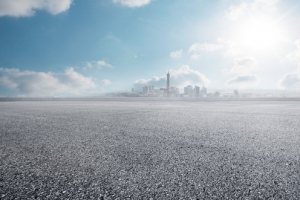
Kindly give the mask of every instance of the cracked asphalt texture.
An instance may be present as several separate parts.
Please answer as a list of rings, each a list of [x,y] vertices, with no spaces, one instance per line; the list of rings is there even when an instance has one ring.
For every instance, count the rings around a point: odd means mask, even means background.
[[[300,167],[299,163],[300,141],[300,103],[283,101],[269,102],[241,102],[237,101],[227,102],[192,102],[178,101],[170,102],[142,101],[116,102],[94,101],[52,101],[47,102],[0,102],[0,199],[300,199]]]

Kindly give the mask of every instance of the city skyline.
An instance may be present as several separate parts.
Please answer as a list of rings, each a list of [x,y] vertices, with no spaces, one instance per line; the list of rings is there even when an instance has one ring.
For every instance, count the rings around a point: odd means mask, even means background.
[[[171,75],[168,70],[168,72],[166,75],[166,87],[164,88],[155,88],[154,85],[145,85],[141,88],[132,88],[132,93],[138,92],[139,93],[143,95],[150,96],[155,96],[172,97],[176,97],[185,95],[186,96],[193,97],[197,97],[206,96],[207,92],[207,89],[206,89],[203,84],[202,90],[200,90],[200,87],[196,85],[194,89],[191,85],[187,85],[187,86],[183,88],[183,93],[180,93],[180,88],[175,85],[176,86],[172,86],[170,83],[170,79]]]
[[[96,0],[84,1],[73,0],[33,1],[12,1],[0,1],[0,25],[2,29],[0,35],[0,96],[95,96],[106,93],[129,90],[133,88],[141,88],[145,85],[151,85],[158,88],[166,87],[166,74],[169,70],[171,75],[170,80],[171,86],[182,88],[188,85],[206,86],[215,90],[265,90],[300,91],[300,29],[297,25],[300,19],[300,2],[295,0],[228,0],[206,1],[192,0],[188,2],[181,0],[105,0],[100,2]]]

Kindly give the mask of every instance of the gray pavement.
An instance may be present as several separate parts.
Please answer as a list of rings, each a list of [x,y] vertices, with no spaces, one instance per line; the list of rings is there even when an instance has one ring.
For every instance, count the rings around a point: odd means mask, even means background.
[[[199,199],[300,199],[300,102],[277,101],[273,102],[241,102],[237,101],[227,102],[186,102],[182,101],[166,102],[136,101],[132,102],[62,101],[32,102],[0,102],[0,199]]]

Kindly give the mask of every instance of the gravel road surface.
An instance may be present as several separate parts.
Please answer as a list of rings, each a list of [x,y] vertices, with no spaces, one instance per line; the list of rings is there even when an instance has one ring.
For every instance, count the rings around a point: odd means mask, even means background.
[[[181,101],[171,102],[139,101],[131,102],[63,101],[58,102],[0,102],[0,199],[199,199],[300,199],[300,102],[277,101],[273,102],[189,102]]]

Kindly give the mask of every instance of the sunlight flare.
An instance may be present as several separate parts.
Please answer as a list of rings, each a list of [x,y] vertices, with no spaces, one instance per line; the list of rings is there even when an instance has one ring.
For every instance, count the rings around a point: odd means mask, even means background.
[[[277,48],[284,37],[284,30],[280,23],[276,20],[274,20],[270,18],[260,16],[258,17],[252,17],[251,19],[243,21],[243,23],[239,25],[239,28],[237,32],[237,39],[240,43],[248,48],[258,51],[260,50],[271,49]]]

